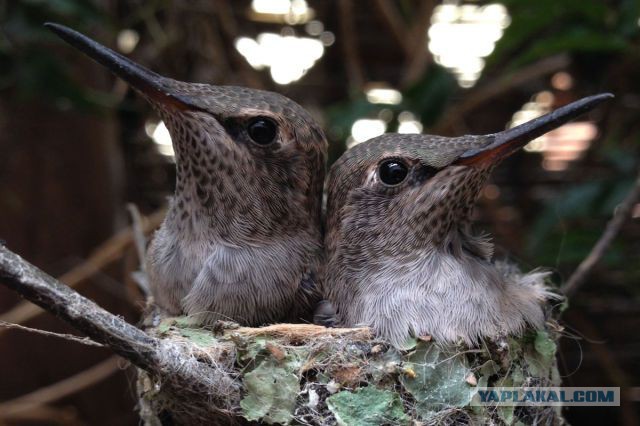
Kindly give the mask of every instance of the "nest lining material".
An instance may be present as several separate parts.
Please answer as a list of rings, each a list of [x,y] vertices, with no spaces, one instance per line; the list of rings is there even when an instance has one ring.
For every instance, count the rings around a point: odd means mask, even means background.
[[[147,424],[244,424],[250,421],[268,424],[347,425],[446,424],[563,424],[561,414],[552,407],[499,407],[477,406],[472,403],[478,387],[495,386],[558,386],[560,381],[556,363],[556,342],[562,332],[556,322],[549,321],[545,330],[529,331],[520,337],[502,337],[487,342],[480,349],[471,349],[462,345],[444,346],[432,341],[428,336],[407,342],[406,350],[398,350],[372,337],[369,329],[334,329],[302,324],[280,324],[259,328],[240,327],[234,323],[218,322],[213,327],[199,328],[191,325],[187,317],[165,318],[147,332],[163,339],[167,353],[183,360],[183,368],[191,369],[206,365],[210,370],[207,389],[183,389],[173,383],[162,382],[140,370],[138,385],[141,415]],[[199,398],[189,398],[196,391]]]

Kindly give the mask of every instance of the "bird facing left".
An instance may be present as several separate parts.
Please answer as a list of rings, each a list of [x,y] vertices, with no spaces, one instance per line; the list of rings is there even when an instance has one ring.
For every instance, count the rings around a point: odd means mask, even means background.
[[[167,315],[190,315],[195,322],[208,323],[221,319],[231,320],[251,326],[280,321],[293,321],[307,317],[316,298],[314,278],[321,256],[321,201],[327,151],[326,139],[320,127],[304,109],[290,99],[275,93],[246,88],[181,82],[161,76],[73,30],[57,24],[45,24],[49,29],[127,82],[151,104],[165,123],[171,135],[176,161],[176,190],[165,220],[151,242],[146,260],[150,289],[155,302]]]

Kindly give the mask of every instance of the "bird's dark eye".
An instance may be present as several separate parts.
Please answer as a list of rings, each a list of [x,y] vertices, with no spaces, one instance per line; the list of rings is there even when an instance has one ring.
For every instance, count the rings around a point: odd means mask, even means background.
[[[271,143],[276,139],[277,131],[277,124],[272,120],[265,117],[257,117],[250,121],[247,128],[250,138],[256,143],[262,145],[267,145]]]
[[[407,165],[402,162],[398,160],[386,160],[379,165],[379,169],[378,171],[380,179],[382,182],[388,185],[396,185],[404,181],[408,174],[408,169]]]

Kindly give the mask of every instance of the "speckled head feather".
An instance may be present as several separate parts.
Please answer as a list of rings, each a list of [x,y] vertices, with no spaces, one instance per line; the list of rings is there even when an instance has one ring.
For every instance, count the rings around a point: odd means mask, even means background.
[[[470,214],[477,197],[492,170],[501,160],[533,139],[610,98],[609,93],[583,99],[523,125],[497,134],[448,138],[440,136],[387,134],[358,145],[347,151],[331,168],[327,182],[326,235],[327,264],[324,276],[326,296],[337,310],[337,316],[345,326],[367,325],[399,347],[410,336],[431,335],[440,341],[451,342],[461,339],[470,344],[477,343],[481,337],[520,332],[527,326],[541,327],[544,317],[540,304],[550,295],[543,285],[544,274],[520,275],[491,263],[492,246],[486,238],[472,236],[469,227]]]
[[[313,292],[313,277],[321,254],[321,200],[326,158],[327,142],[321,129],[307,112],[292,100],[275,93],[240,87],[187,83],[160,76],[77,32],[56,24],[46,24],[51,30],[129,83],[150,102],[160,115],[171,135],[175,153],[177,176],[176,191],[165,221],[150,245],[147,262],[151,291],[158,305],[171,314],[189,314],[204,322],[220,319],[231,319],[244,324],[255,325],[287,318],[290,312],[303,310]]]
[[[338,159],[329,172],[327,187],[327,243],[331,248],[336,243],[336,236],[345,232],[352,236],[352,232],[366,234],[363,223],[368,221],[375,226],[409,227],[414,232],[415,238],[408,241],[403,233],[396,235],[397,241],[390,241],[393,236],[381,234],[378,242],[374,242],[375,232],[368,236],[362,235],[369,242],[389,250],[408,250],[412,244],[423,245],[435,238],[441,238],[452,222],[461,220],[469,213],[479,189],[490,172],[490,167],[473,168],[452,165],[466,151],[491,144],[492,136],[466,136],[458,138],[411,134],[387,134],[355,146]],[[378,167],[383,161],[399,159],[409,165],[409,173],[405,181],[398,185],[387,185],[380,181]],[[343,221],[345,215],[358,217],[357,223],[352,223],[354,230],[341,228],[348,224]],[[382,208],[386,210],[386,214],[394,215],[393,225],[380,222]],[[431,179],[438,172],[438,179]]]

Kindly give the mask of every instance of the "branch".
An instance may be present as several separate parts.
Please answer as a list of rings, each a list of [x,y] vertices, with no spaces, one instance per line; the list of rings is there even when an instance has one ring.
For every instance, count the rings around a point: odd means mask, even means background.
[[[358,51],[356,36],[356,31],[352,31],[355,28],[353,14],[353,3],[349,0],[339,0],[338,5],[339,13],[338,17],[342,42],[342,47],[345,57],[345,63],[350,92],[360,92],[364,84],[365,78]]]
[[[154,353],[158,345],[157,341],[140,330],[108,312],[65,285],[56,280],[27,262],[5,247],[0,247],[0,282],[17,292],[27,299],[64,320],[94,340],[107,345],[115,352],[142,368],[147,368],[157,363]]]
[[[128,203],[127,207],[132,220],[131,228],[137,254],[138,266],[127,274],[126,281],[128,284],[130,278],[137,286],[138,290],[140,290],[147,299],[150,294],[150,290],[148,280],[148,275],[146,269],[146,253],[147,241],[145,231],[143,225],[142,217],[137,207],[133,203]],[[130,265],[128,257],[125,262]]]
[[[81,424],[78,418],[77,410],[72,407],[67,407],[63,408],[41,405],[39,406],[32,406],[27,410],[15,411],[11,413],[0,412],[0,425],[4,426],[8,423],[3,422],[14,422],[18,424],[32,423],[33,422],[48,424],[57,424],[67,426]]]
[[[146,248],[146,230],[144,229],[142,217],[136,205],[132,203],[128,203],[127,206],[132,222],[130,229],[131,229],[133,239],[140,264],[141,271],[146,272],[145,266]]]
[[[44,336],[61,338],[69,341],[73,341],[79,343],[90,346],[94,346],[103,347],[103,345],[92,340],[86,337],[82,338],[71,334],[66,334],[53,332],[34,328],[26,327],[18,324],[8,323],[0,320],[0,328],[11,329],[16,329],[36,334],[44,335]]]
[[[60,277],[58,279],[73,288],[99,271],[105,266],[119,258],[122,254],[134,241],[134,232],[132,227],[128,227],[114,235],[98,247],[86,261],[75,267]],[[5,322],[21,324],[39,315],[44,312],[36,306],[29,303],[23,302],[0,316],[0,320]],[[149,233],[160,225],[165,215],[165,210],[161,209],[142,220],[142,228],[145,233]],[[0,329],[0,336],[6,329]]]
[[[193,355],[194,347],[184,342],[157,339],[105,310],[67,286],[61,283],[29,263],[5,247],[0,246],[0,283],[14,290],[30,301],[62,319],[92,339],[107,346],[117,354],[149,373],[156,383],[161,383],[163,391],[171,395],[175,400],[186,400],[196,404],[208,413],[220,411],[215,401],[224,398],[239,398],[240,393],[239,386],[233,379],[222,374],[219,366],[214,363],[203,362]]]
[[[433,63],[433,58],[426,46],[427,42],[427,32],[431,23],[431,18],[437,2],[433,0],[422,0],[420,8],[417,13],[418,14],[412,29],[410,39],[410,48],[412,52],[408,57],[400,84],[402,88],[407,88],[417,81],[424,73],[428,66]]]
[[[113,356],[105,360],[86,370],[51,385],[38,389],[35,391],[11,400],[0,403],[0,418],[11,418],[27,411],[30,411],[37,407],[54,402],[87,388],[107,378],[119,370],[118,362],[120,358]]]
[[[622,202],[615,210],[613,215],[600,238],[594,246],[589,254],[580,264],[561,289],[564,294],[571,297],[584,283],[587,276],[602,257],[625,223],[630,216],[635,204],[640,201],[640,172],[630,192]]]

